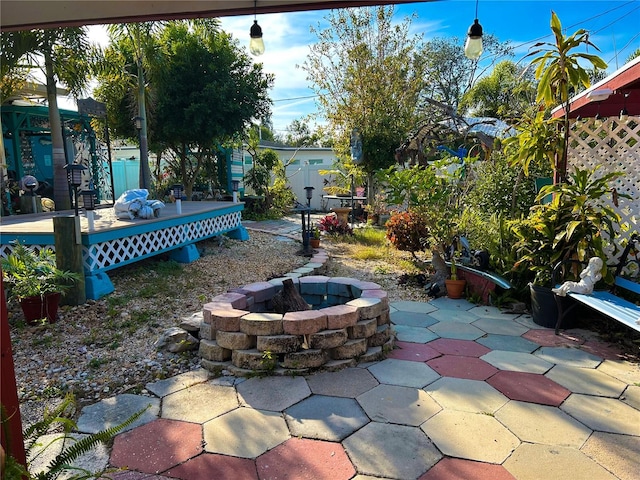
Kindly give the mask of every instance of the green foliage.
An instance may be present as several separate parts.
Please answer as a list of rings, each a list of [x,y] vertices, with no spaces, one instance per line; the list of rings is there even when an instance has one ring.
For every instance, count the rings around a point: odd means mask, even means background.
[[[349,142],[350,132],[357,127],[361,131],[363,143],[363,167],[369,174],[380,168],[386,168],[394,163],[394,150],[405,138],[418,119],[417,105],[424,86],[425,64],[415,55],[420,39],[419,35],[410,33],[411,19],[407,18],[399,22],[394,21],[394,6],[382,6],[373,8],[336,9],[331,11],[325,19],[330,26],[322,30],[312,26],[312,33],[317,35],[318,41],[310,47],[311,51],[302,67],[306,73],[315,92],[319,95],[318,100],[322,116],[328,120],[338,158],[350,158]]]
[[[600,176],[595,175],[597,168],[590,170],[577,170],[570,177],[569,182],[545,187],[540,191],[538,201],[550,194],[554,195],[551,203],[536,205],[529,216],[513,226],[513,231],[518,240],[515,247],[518,258],[513,270],[530,272],[536,276],[532,280],[539,285],[550,285],[552,269],[558,262],[569,259],[575,259],[585,262],[590,258],[596,256],[601,258],[605,264],[603,271],[603,279],[611,284],[613,274],[606,269],[607,252],[616,245],[611,241],[619,234],[621,216],[604,200],[611,192],[611,183],[622,174],[612,173]],[[628,199],[627,195],[617,194]]]
[[[349,224],[344,224],[339,221],[336,215],[330,214],[322,218],[318,223],[318,229],[324,232],[328,235],[335,236],[349,236],[353,235],[353,230]]]
[[[114,436],[137,420],[147,409],[135,413],[122,423],[116,426],[86,436],[76,442],[71,432],[77,425],[70,419],[75,408],[75,400],[72,394],[68,394],[58,406],[52,410],[46,410],[42,419],[26,428],[23,433],[27,457],[32,462],[45,452],[55,442],[64,442],[65,446],[59,454],[55,456],[45,470],[34,475],[30,474],[10,456],[7,457],[7,467],[2,480],[20,480],[24,478],[28,480],[54,480],[63,474],[67,475],[71,474],[74,479],[94,479],[103,478],[104,471],[100,472],[92,472],[72,466],[72,463],[82,455],[90,451],[100,443],[106,444],[111,441]],[[53,430],[62,430],[59,437],[43,447],[39,444],[39,438]],[[4,404],[1,408],[2,426],[6,429],[8,421]],[[68,441],[74,442],[67,446]]]
[[[513,62],[508,60],[498,63],[490,74],[478,80],[472,88],[464,95],[460,105],[460,111],[473,111],[475,116],[484,116],[498,118],[519,118],[533,102],[535,98],[535,88],[532,74],[527,74],[524,69]]]
[[[69,290],[73,283],[81,279],[80,275],[76,273],[62,270],[57,268],[55,254],[51,249],[42,249],[38,252],[16,241],[13,251],[8,257],[1,260],[3,277],[12,295],[19,299],[35,296],[43,296],[50,293],[58,292],[63,293]]]

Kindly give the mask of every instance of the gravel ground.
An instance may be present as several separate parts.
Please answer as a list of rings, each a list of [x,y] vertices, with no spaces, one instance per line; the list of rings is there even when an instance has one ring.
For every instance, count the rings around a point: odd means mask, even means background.
[[[67,391],[73,392],[77,401],[78,410],[83,406],[120,393],[146,393],[145,384],[200,367],[197,351],[174,354],[156,350],[154,343],[167,328],[178,325],[182,318],[198,311],[210,298],[231,288],[280,276],[307,262],[297,254],[299,243],[258,232],[251,232],[251,240],[243,242],[222,238],[198,243],[202,258],[182,267],[172,262],[160,262],[158,257],[112,271],[110,276],[116,291],[105,298],[76,307],[62,307],[56,324],[30,327],[24,324],[19,305],[10,301],[8,307],[17,384],[23,422],[29,424],[41,418],[44,410],[57,404]],[[331,255],[327,274],[331,276],[346,276],[379,283],[388,292],[390,300],[428,300],[422,287],[410,284],[398,285],[398,278],[403,272],[384,259],[372,260],[354,260],[344,253],[354,246],[322,242]]]

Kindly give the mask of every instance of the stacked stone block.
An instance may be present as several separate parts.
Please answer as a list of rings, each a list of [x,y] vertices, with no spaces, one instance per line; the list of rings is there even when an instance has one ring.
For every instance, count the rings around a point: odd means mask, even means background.
[[[238,375],[247,375],[255,373],[304,373],[313,369],[333,370],[353,365],[359,361],[371,361],[381,359],[384,347],[391,348],[393,340],[391,333],[388,297],[379,285],[350,278],[312,275],[294,279],[294,284],[302,296],[315,309],[282,314],[270,313],[272,297],[281,289],[284,278],[254,283],[217,296],[203,307],[203,323],[200,330],[201,338],[200,353],[203,367],[212,371],[227,369]]]

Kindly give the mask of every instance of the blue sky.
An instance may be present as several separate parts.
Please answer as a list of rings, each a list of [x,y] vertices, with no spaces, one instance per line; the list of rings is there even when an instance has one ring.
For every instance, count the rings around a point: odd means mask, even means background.
[[[609,74],[621,66],[633,51],[640,47],[640,0],[615,1],[563,0],[546,1],[480,0],[478,4],[478,18],[485,34],[494,34],[501,41],[510,41],[516,48],[516,60],[527,54],[529,47],[538,41],[552,41],[550,26],[551,10],[556,12],[568,34],[582,28],[590,31],[590,40],[602,51],[598,54],[609,64]],[[261,15],[257,18],[263,30],[266,53],[255,60],[263,63],[265,70],[276,75],[275,84],[271,97],[274,101],[273,120],[275,130],[280,133],[294,120],[316,110],[314,98],[300,98],[312,96],[304,71],[296,66],[304,63],[310,45],[316,41],[316,37],[310,34],[310,25],[328,25],[324,19],[329,11]],[[458,37],[462,42],[475,17],[475,0],[444,0],[433,2],[419,2],[396,6],[396,15],[399,21],[407,15],[418,14],[411,24],[415,32],[423,34],[425,40],[437,37]],[[251,16],[222,18],[222,27],[240,41],[241,45],[248,46],[248,32],[253,20]]]
[[[485,34],[493,34],[501,41],[509,41],[516,47],[514,60],[518,60],[528,53],[530,46],[539,41],[553,41],[550,28],[551,10],[558,15],[568,35],[581,28],[589,31],[591,40],[600,50],[597,54],[609,64],[608,74],[623,65],[630,54],[640,47],[640,0],[617,1],[613,0],[535,0],[531,1],[509,0],[478,0],[478,18]],[[277,133],[283,133],[291,122],[316,111],[316,105],[304,71],[298,66],[303,64],[309,51],[309,46],[318,40],[310,32],[310,26],[327,26],[326,18],[328,11],[305,12],[259,15],[258,20],[263,30],[266,53],[255,61],[262,62],[265,70],[275,75],[275,82],[271,97],[274,101],[272,119]],[[432,2],[418,2],[395,6],[398,21],[414,13],[418,16],[412,22],[413,32],[423,34],[424,40],[440,37],[458,37],[463,42],[468,28],[475,18],[476,0],[443,0]],[[248,50],[249,32],[254,16],[221,18],[222,28],[233,35]],[[105,42],[104,27],[90,27],[94,40]]]

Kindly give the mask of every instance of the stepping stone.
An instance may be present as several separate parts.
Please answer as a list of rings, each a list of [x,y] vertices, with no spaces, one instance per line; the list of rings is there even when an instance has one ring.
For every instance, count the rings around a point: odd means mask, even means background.
[[[441,322],[450,322],[452,321],[460,323],[467,323],[469,324],[479,319],[478,316],[468,311],[460,310],[439,310],[431,313],[430,312],[430,316]]]
[[[602,361],[600,358],[576,348],[556,347],[543,347],[533,353],[536,356],[556,365],[560,364],[566,366],[595,369]]]
[[[440,337],[427,328],[396,325],[392,327],[396,333],[396,337],[399,341],[421,343],[427,343]]]
[[[557,365],[544,375],[574,393],[580,393],[589,395],[611,397],[618,398],[628,385],[616,379],[597,370],[589,368],[580,368],[561,365]]]
[[[102,400],[95,404],[84,407],[78,420],[76,429],[80,432],[85,433],[95,433],[108,428],[112,428],[124,422],[134,414],[142,410],[147,409],[137,420],[121,431],[128,431],[157,419],[160,411],[160,400],[156,398],[129,394],[122,394]]]
[[[471,380],[456,378],[442,378],[422,389],[425,391],[445,409],[465,411],[475,413],[494,413],[509,401],[508,398],[485,382],[476,380]]]
[[[363,393],[379,385],[379,383],[371,373],[366,368],[348,368],[335,372],[324,372],[311,375],[307,377],[307,384],[313,394],[323,395],[337,397],[354,398]]]
[[[491,350],[514,351],[514,352],[531,353],[538,349],[539,345],[520,336],[506,335],[489,334],[476,340],[476,342],[485,346]]]
[[[343,441],[343,446],[361,475],[369,475],[376,478],[380,477],[402,479],[417,478],[428,470],[441,459],[442,455],[420,428],[374,422],[367,425]],[[312,478],[321,478],[317,476]]]
[[[123,467],[151,474],[161,472],[180,464],[202,452],[202,426],[194,423],[163,419],[159,419],[152,422],[116,436],[111,453],[110,462],[114,467]]]
[[[209,379],[210,373],[206,370],[201,368],[197,370],[191,371],[166,379],[151,383],[146,383],[146,389],[161,398],[167,395],[189,387],[196,384],[205,382]]]
[[[514,401],[510,401],[495,414],[495,418],[503,424],[523,442],[571,447],[579,449],[591,435],[592,431],[579,422],[555,407]]]
[[[320,479],[347,480],[353,477],[356,472],[343,447],[338,443],[307,439],[290,438],[291,439],[259,457],[256,461],[257,470],[259,478],[304,479]],[[242,478],[236,475],[229,477],[218,477],[221,478]]]
[[[391,359],[386,359],[367,368],[380,383],[418,388],[421,388],[441,377],[426,364],[410,361]]]
[[[399,341],[395,343],[395,348],[388,354],[387,358],[392,358],[400,360],[404,360],[420,362],[425,362],[441,355],[441,353],[432,347],[431,344],[424,344]]]
[[[453,322],[440,322],[428,328],[440,337],[453,339],[466,340],[475,340],[485,335],[485,332],[470,324],[452,321]]]
[[[486,380],[498,372],[496,368],[483,360],[473,357],[468,357],[448,355],[436,358],[426,363],[440,375],[444,377],[452,377],[473,380]]]
[[[389,423],[413,426],[418,426],[441,410],[441,408],[425,391],[413,388],[388,385],[381,385],[357,397],[357,401],[372,420],[376,422]],[[402,408],[398,408],[401,404]]]
[[[460,459],[452,458],[444,458],[417,480],[516,480],[503,466]]]
[[[197,423],[205,422],[234,409],[239,406],[235,390],[234,388],[206,383],[204,384],[199,384],[164,397],[162,405],[162,418]]]
[[[357,401],[353,399],[314,395],[285,410],[284,415],[292,436],[339,442],[359,429],[370,421]]]
[[[524,372],[500,371],[486,381],[510,399],[520,401],[554,406],[558,406],[572,393],[568,390],[542,375]]]
[[[532,373],[543,374],[550,370],[555,365],[532,354],[518,352],[500,351],[496,350],[484,355],[480,358],[488,363],[501,370]]]
[[[482,318],[472,323],[473,325],[487,333],[495,334],[519,336],[527,332],[529,329],[519,324],[512,319],[506,318]]]
[[[249,480],[258,480],[255,463],[255,461],[249,459],[232,457],[223,455],[204,453],[166,472],[172,478],[179,478],[193,480],[206,480],[215,479],[238,478]],[[160,480],[166,477],[144,477],[144,480]]]
[[[427,327],[439,322],[438,320],[426,314],[411,312],[397,311],[390,314],[391,322],[396,325],[400,325],[420,327]]]
[[[428,420],[420,427],[429,437],[444,455],[476,461],[501,464],[520,444],[518,438],[492,416],[468,412],[449,410],[444,410]],[[462,434],[452,434],[452,432],[459,432]]]
[[[569,479],[578,478],[605,480],[617,480],[615,476],[611,474],[598,464],[576,449],[566,447],[524,443],[502,464],[516,479],[521,480],[560,479],[564,478]]]
[[[480,357],[491,351],[490,349],[473,341],[441,338],[429,343],[428,346],[436,350],[442,354],[449,355],[453,355],[473,357]]]
[[[562,410],[583,423],[593,430],[604,432],[638,436],[640,433],[640,412],[619,400],[615,399],[577,394],[572,394],[564,403],[561,407]]]
[[[581,451],[597,462],[620,479],[632,479],[637,477],[640,470],[640,457],[637,452],[640,452],[640,437],[599,432],[594,432],[581,449]]]
[[[438,309],[430,303],[409,301],[397,301],[390,304],[395,310],[399,311],[419,313],[429,313]]]
[[[272,412],[242,407],[234,410],[205,423],[203,427],[204,439],[204,448],[206,452],[221,454],[244,458],[255,458],[289,439],[290,435],[285,421],[279,412]]]
[[[282,411],[309,396],[311,392],[304,378],[302,377],[295,377],[276,376],[264,378],[251,378],[240,384],[236,387],[238,395],[242,404],[255,409],[274,411]]]

